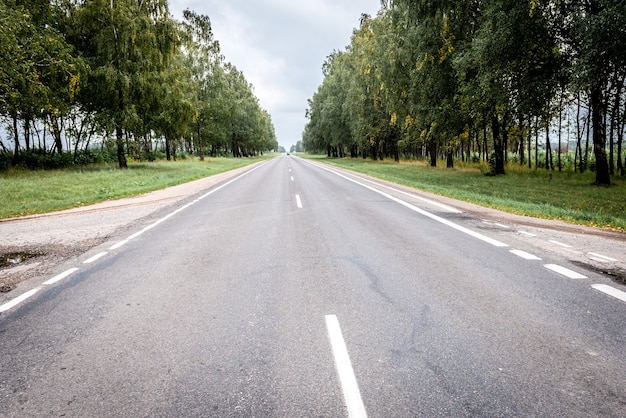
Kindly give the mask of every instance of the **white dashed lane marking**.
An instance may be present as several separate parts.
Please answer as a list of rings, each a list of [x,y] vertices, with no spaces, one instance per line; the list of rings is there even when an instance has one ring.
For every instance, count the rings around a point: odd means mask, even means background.
[[[40,286],[29,291],[0,306],[0,313],[6,311],[10,309],[36,294],[38,291],[42,289],[42,287]]]
[[[90,264],[94,262],[99,259],[108,254],[107,252],[102,252],[98,254],[97,254],[90,258],[84,261],[83,260],[83,264]]]
[[[518,233],[529,237],[536,237],[537,235],[524,231],[520,231],[522,230],[518,231]]]
[[[601,284],[596,284],[591,287],[620,300],[624,302],[626,302],[626,292],[617,289],[607,285]]]
[[[120,248],[131,240],[136,238],[151,229],[175,215],[225,187],[267,164],[267,162],[255,167],[232,179],[219,186],[212,189],[203,195],[191,202],[177,209],[143,229],[133,234],[126,239],[115,244],[108,250],[114,250]],[[45,286],[53,284],[67,277],[80,269],[72,268],[46,281],[40,286],[33,289],[19,296],[0,306],[0,313],[4,312],[18,305],[35,294]],[[101,252],[84,261],[83,264],[88,264],[92,263],[108,254],[108,252]]]
[[[510,252],[524,259],[529,260],[541,260],[541,258],[527,252],[520,250],[510,250]]]
[[[576,272],[561,266],[553,264],[547,264],[544,266],[548,269],[565,276],[571,279],[587,279],[588,277]]]
[[[110,246],[109,250],[113,250],[117,249],[121,247],[130,241],[127,240],[123,240],[115,244],[111,247]]]
[[[619,260],[606,256],[593,252],[589,252],[588,255],[592,257],[589,257],[600,262],[615,262]]]
[[[326,315],[325,319],[333,353],[335,362],[348,412],[349,418],[366,418],[367,416],[353,369],[337,317],[334,315]]]
[[[42,283],[45,285],[51,285],[69,276],[80,269],[76,268],[72,268]]]
[[[549,240],[549,242],[550,242],[557,245],[561,246],[565,248],[572,248],[572,246],[564,243],[562,243],[558,241],[553,240]]]

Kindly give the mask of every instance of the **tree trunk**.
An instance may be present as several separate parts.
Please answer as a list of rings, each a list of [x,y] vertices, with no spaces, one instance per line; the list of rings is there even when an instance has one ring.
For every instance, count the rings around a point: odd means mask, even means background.
[[[61,129],[59,126],[59,122],[55,115],[49,114],[50,123],[54,140],[55,147],[52,151],[52,154],[54,154],[55,150],[61,155],[63,151],[63,146],[61,134]]]
[[[584,162],[582,166],[581,171],[582,172],[586,171],[587,167],[588,167],[589,145],[591,126],[591,115],[588,113],[586,120],[586,134],[585,147]]]
[[[494,114],[492,117],[491,124],[493,140],[494,148],[495,162],[495,166],[492,168],[495,175],[505,174],[504,165],[504,157],[503,142],[500,130],[501,127],[497,115]]]
[[[545,137],[546,143],[546,170],[548,170],[553,169],[552,160],[552,152],[549,134],[549,122],[550,124],[549,118],[546,117],[546,139]]]
[[[527,138],[528,150],[528,169],[532,169],[531,147],[532,135],[532,121],[530,115],[528,118],[528,134]]]
[[[123,169],[127,168],[127,161],[125,155],[124,143],[123,132],[122,127],[118,125],[116,128],[116,140],[117,152],[118,162],[119,168]]]
[[[27,117],[23,120],[24,136],[26,151],[30,151],[30,119]]]
[[[539,167],[538,166],[539,159],[538,161],[538,151],[539,147],[538,143],[539,139],[539,120],[538,116],[535,120],[535,128],[534,126],[535,132],[535,167],[536,171]]]
[[[562,144],[562,116],[563,96],[564,92],[562,90],[561,93],[559,100],[559,119],[558,142],[558,150],[557,159],[558,171],[561,172],[562,170],[561,152],[562,152],[561,148]]]
[[[593,146],[596,163],[596,185],[611,185],[608,162],[606,152],[606,127],[605,123],[606,105],[601,84],[596,82],[591,91],[590,98],[591,111],[592,115],[593,133]]]
[[[622,148],[623,136],[619,130],[618,130],[617,151],[617,169],[620,174],[620,175],[624,176],[624,166],[622,162]]]
[[[520,166],[524,167],[525,163],[525,151],[524,130],[524,120],[523,115],[519,114],[519,125],[520,131],[519,129],[520,134],[519,143],[519,148]]]
[[[483,126],[483,161],[486,161],[488,158],[488,151],[487,132],[487,124],[486,120]]]
[[[578,166],[582,173],[582,133],[580,125],[580,112],[581,108],[580,99],[580,92],[577,95],[577,102],[576,125],[576,134],[577,140],[575,157],[574,168],[574,172],[576,172]]]
[[[164,141],[166,157],[166,160],[169,161],[171,160],[171,155],[170,144],[168,139],[166,135]]]
[[[199,149],[200,151],[200,161],[204,161],[205,159],[204,152],[203,141],[201,135],[201,125],[199,119],[197,123]]]
[[[13,125],[14,141],[14,147],[13,162],[12,160],[13,165],[16,165],[18,161],[19,155],[19,145],[18,124],[17,113],[13,113],[12,116]]]
[[[623,119],[618,123],[617,142],[617,168],[620,175],[625,176],[625,169],[624,165],[622,161],[622,152],[624,132],[624,128],[625,124]]]
[[[433,137],[431,138],[429,142],[429,146],[430,164],[431,167],[436,167],[437,163],[437,144]]]

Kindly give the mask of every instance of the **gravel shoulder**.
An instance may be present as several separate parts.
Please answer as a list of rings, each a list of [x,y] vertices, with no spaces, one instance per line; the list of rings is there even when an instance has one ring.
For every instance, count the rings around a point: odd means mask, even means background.
[[[180,201],[239,175],[261,163],[256,163],[245,167],[176,186],[132,197],[102,202],[92,205],[44,214],[0,220],[0,302],[3,298],[2,294],[9,296],[11,292],[21,282],[48,274],[55,265],[68,258],[79,255],[104,242],[112,236],[165,209],[176,204]]]
[[[235,177],[261,163],[257,163],[239,169],[161,190],[133,197],[102,202],[97,204],[52,213],[0,220],[0,302],[12,292],[20,282],[51,274],[55,266],[62,261],[86,252],[90,249],[101,244],[114,235],[131,228],[136,224],[185,199]],[[452,206],[471,216],[564,233],[578,234],[597,239],[608,240],[607,246],[626,246],[626,234],[613,231],[569,224],[559,221],[540,219],[516,215],[455,200],[376,179],[359,174],[350,174]]]

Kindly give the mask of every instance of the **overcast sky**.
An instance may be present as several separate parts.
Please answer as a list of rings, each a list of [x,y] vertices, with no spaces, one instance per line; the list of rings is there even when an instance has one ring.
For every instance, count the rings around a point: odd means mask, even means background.
[[[243,72],[247,80],[254,85],[255,93],[264,109],[271,114],[279,144],[288,149],[300,139],[306,120],[307,99],[312,97],[323,80],[321,69],[324,60],[334,50],[343,49],[349,44],[353,29],[357,27],[362,12],[375,16],[380,6],[380,0],[212,0],[193,1],[170,0],[170,10],[175,19],[182,20],[182,10],[187,8],[210,17],[215,37],[220,43],[222,52],[226,59]]]

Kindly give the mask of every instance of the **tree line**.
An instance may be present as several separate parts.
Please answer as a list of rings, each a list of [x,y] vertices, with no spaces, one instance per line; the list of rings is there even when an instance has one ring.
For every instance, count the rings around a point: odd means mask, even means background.
[[[442,157],[453,168],[455,158],[467,159],[478,154],[488,158],[492,174],[504,174],[507,157],[512,154],[523,165],[555,169],[553,154],[557,157],[556,166],[561,169],[562,142],[569,142],[569,136],[563,138],[563,124],[568,114],[576,113],[566,128],[575,138],[574,171],[584,171],[594,162],[597,184],[609,185],[615,170],[625,176],[623,141],[626,118],[626,1],[617,0],[383,0],[377,17],[364,15],[345,50],[334,51],[323,65],[323,82],[309,102],[307,112],[308,122],[303,133],[302,144],[307,151],[325,151],[330,156],[370,157],[374,159],[407,157],[428,158],[433,166]],[[559,143],[557,150],[552,150],[550,132],[555,124]],[[543,146],[545,161],[539,161],[539,150]]]
[[[0,158],[15,166],[30,154],[42,155],[44,159],[55,156],[69,156],[75,163],[81,155],[89,154],[96,142],[111,149],[120,168],[127,167],[127,156],[136,159],[153,159],[159,146],[168,160],[181,151],[203,156],[230,153],[236,157],[255,155],[278,147],[270,115],[260,105],[252,86],[235,66],[226,61],[213,34],[209,17],[185,10],[182,21],[173,20],[166,0],[0,0],[0,119],[7,128],[7,145],[0,136]]]

